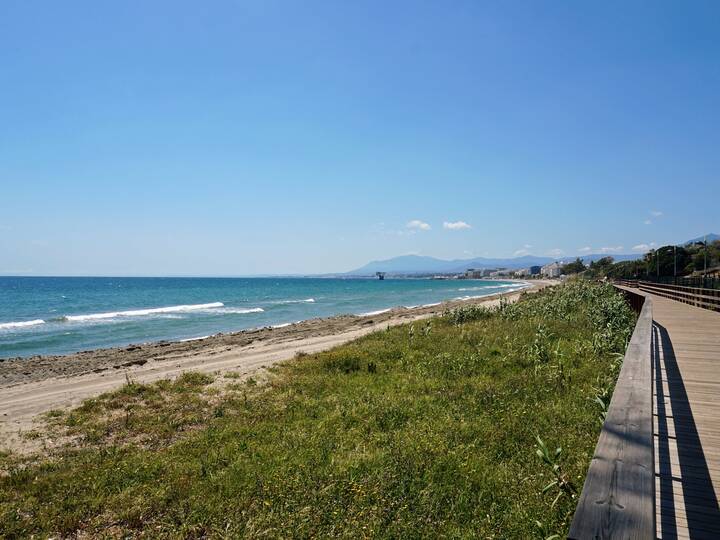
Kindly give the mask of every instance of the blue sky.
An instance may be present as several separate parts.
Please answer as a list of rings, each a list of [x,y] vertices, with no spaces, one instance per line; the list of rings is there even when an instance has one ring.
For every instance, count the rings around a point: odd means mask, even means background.
[[[574,254],[591,251],[641,252],[644,245],[679,242],[707,232],[720,232],[720,5],[716,2],[294,2],[256,1],[50,2],[4,0],[0,7],[0,274],[227,275],[345,271],[375,259],[410,253],[444,257]]]

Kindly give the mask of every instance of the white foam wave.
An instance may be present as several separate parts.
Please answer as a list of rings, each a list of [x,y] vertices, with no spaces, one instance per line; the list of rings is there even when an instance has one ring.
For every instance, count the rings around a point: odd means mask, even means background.
[[[28,327],[43,324],[46,322],[41,319],[35,319],[37,320],[23,321],[4,323],[0,323],[0,329],[8,329]]]
[[[470,287],[465,287],[457,289],[457,290],[462,292],[484,290],[488,289],[507,288],[512,288],[525,287],[529,286],[529,283],[521,282],[517,283],[513,283],[497,285],[489,285]]]
[[[221,302],[206,303],[208,304],[181,305],[147,309],[133,310],[99,313],[84,315],[73,315],[65,316],[63,319],[67,321],[77,322],[108,319],[123,317],[143,316],[166,313],[175,313],[209,309],[222,307],[225,305]]]
[[[307,298],[305,299],[293,299],[281,300],[272,302],[270,303],[280,304],[284,304],[305,303],[314,303],[317,301],[313,298]]]
[[[288,327],[294,324],[289,322],[288,323],[284,323],[271,326],[271,328],[276,329]]]
[[[264,312],[264,309],[259,307],[249,308],[240,308],[222,307],[224,308],[206,310],[213,313],[234,314],[242,314],[257,313]]]
[[[373,311],[362,313],[358,316],[372,316],[377,315],[391,311],[392,308],[387,308],[385,309],[384,309]]]
[[[489,296],[494,296],[492,295],[494,294],[490,293],[489,294],[481,295],[472,295],[462,296],[454,298],[454,300],[464,301],[483,298],[487,298]],[[506,292],[513,292],[516,290],[520,290],[525,287],[518,286],[514,286],[515,288],[514,289],[510,289]]]
[[[202,340],[210,337],[210,335],[204,335],[206,336],[201,336],[190,338],[182,339],[178,341],[180,342],[190,342],[200,340]]]
[[[434,302],[436,303],[431,303],[419,305],[413,305],[403,306],[404,308],[409,310],[425,308],[433,307],[437,306],[441,304],[441,302]]]

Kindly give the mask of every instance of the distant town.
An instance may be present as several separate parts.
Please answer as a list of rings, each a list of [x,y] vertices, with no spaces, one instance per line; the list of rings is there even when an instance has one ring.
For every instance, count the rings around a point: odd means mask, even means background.
[[[496,278],[534,278],[538,277],[557,278],[563,275],[563,269],[566,263],[562,261],[556,261],[543,266],[535,265],[520,269],[498,268],[483,268],[481,269],[469,268],[463,273],[455,274],[436,274],[431,277],[434,279],[473,279]]]
[[[540,277],[551,278],[557,278],[563,276],[566,263],[562,261],[556,261],[543,266],[535,265],[520,269],[500,268],[483,268],[481,269],[469,268],[463,272],[439,273],[424,273],[402,274],[394,273],[393,277],[429,278],[441,280],[458,279],[512,278],[536,278]],[[378,271],[374,275],[380,280],[384,280],[388,272]]]
[[[551,278],[560,277],[563,273],[563,267],[565,263],[561,261],[556,261],[543,266],[535,265],[519,269],[498,268],[496,269],[478,269],[470,268],[465,271],[466,272],[458,277],[461,279],[501,278],[520,278],[539,277],[539,276]]]

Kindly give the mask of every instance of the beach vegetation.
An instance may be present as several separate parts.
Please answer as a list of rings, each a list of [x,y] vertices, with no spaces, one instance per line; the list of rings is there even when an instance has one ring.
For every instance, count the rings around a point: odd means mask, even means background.
[[[431,320],[387,328],[328,351],[299,356],[263,374],[262,382],[232,380],[189,372],[174,380],[142,385],[130,380],[122,388],[84,402],[80,407],[48,416],[40,434],[49,438],[68,437],[68,443],[32,456],[0,456],[0,537],[107,537],[200,538],[266,537],[422,538],[554,538],[565,535],[599,434],[597,397],[612,392],[618,363],[634,324],[634,315],[613,287],[578,280],[531,294],[492,309],[467,306]]]

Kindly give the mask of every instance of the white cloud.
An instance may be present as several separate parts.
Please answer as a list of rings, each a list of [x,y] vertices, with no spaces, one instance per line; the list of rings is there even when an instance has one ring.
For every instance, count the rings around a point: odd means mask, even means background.
[[[587,246],[586,247],[580,248],[578,251],[581,253],[589,253],[592,251],[591,247]]]
[[[458,221],[454,222],[443,222],[443,228],[450,230],[457,230],[468,229],[472,228],[471,225],[463,221]]]
[[[647,243],[643,243],[633,246],[632,249],[634,251],[646,252],[656,247],[658,245],[654,242],[650,242],[649,244]]]
[[[555,248],[548,251],[547,254],[548,255],[552,257],[560,257],[564,255],[564,251],[559,248]]]
[[[528,249],[532,248],[532,245],[528,244],[524,244],[524,246],[522,246],[526,249]]]
[[[430,225],[420,220],[415,219],[410,221],[406,224],[406,228],[414,230],[421,230],[426,231],[431,229]]]
[[[600,253],[611,253],[615,252],[622,251],[623,247],[624,246],[611,246],[609,247],[603,247],[599,249]]]
[[[657,210],[653,210],[649,212],[653,219],[648,218],[644,220],[644,224],[647,225],[651,225],[653,222],[653,220],[656,220],[664,215],[662,211]]]

